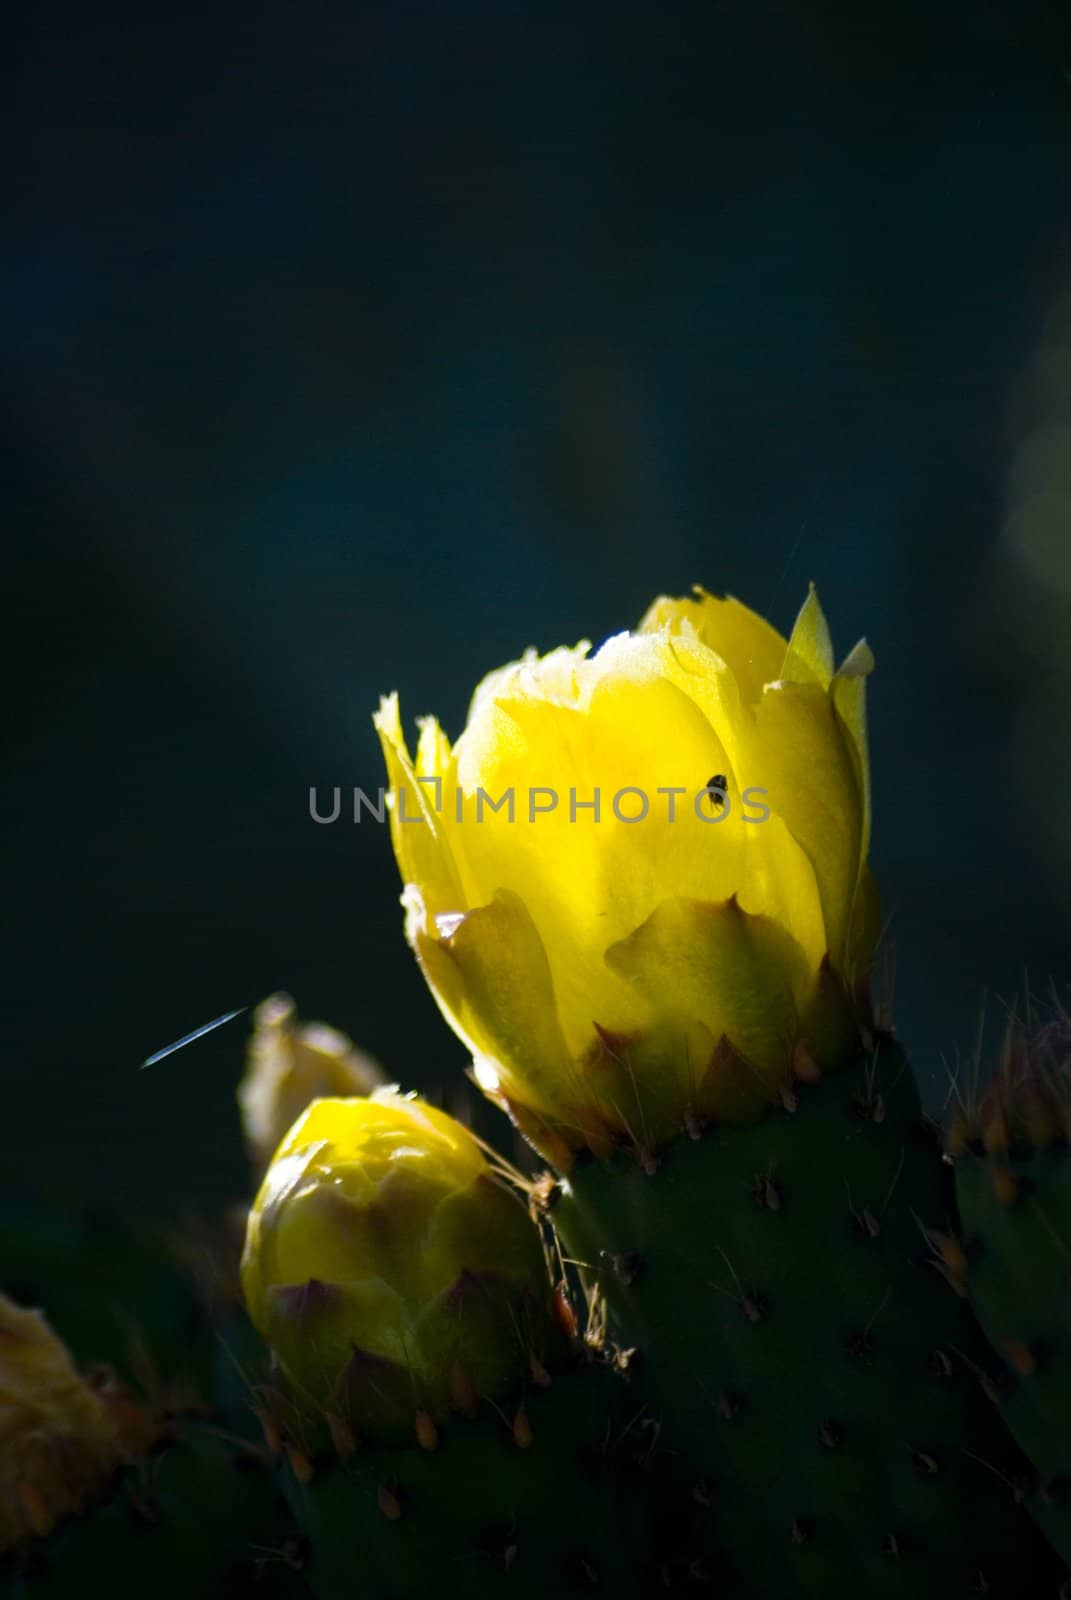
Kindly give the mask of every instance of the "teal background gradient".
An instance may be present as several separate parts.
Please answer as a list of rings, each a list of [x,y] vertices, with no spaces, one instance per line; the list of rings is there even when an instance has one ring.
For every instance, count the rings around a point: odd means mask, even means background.
[[[407,718],[433,709],[456,735],[474,682],[525,647],[602,638],[694,582],[738,595],[786,629],[813,578],[843,653],[864,632],[873,647],[874,862],[889,912],[898,1023],[938,1111],[950,1062],[971,1052],[984,991],[992,1031],[1026,975],[1036,990],[1069,979],[1071,685],[1065,645],[1071,601],[1071,92],[1066,14],[1030,0],[532,7],[514,2],[261,9],[247,19],[194,5],[174,21],[109,8],[107,21],[62,2],[15,15],[5,47],[14,153],[5,208],[4,714],[0,747],[7,923],[0,1033],[0,1173],[91,1204],[171,1213],[239,1194],[245,1181],[234,1110],[243,1025],[235,1023],[138,1075],[141,1058],[212,1017],[285,986],[304,1012],[347,1029],[405,1083],[451,1099],[465,1063],[405,950],[387,830],[310,822],[308,786],[380,783],[370,714],[381,691],[398,688]]]

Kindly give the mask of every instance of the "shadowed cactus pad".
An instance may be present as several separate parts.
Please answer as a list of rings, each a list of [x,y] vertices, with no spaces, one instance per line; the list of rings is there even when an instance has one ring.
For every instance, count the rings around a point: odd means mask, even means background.
[[[1034,1468],[1026,1503],[1071,1566],[1071,1024],[1065,1019],[1042,1028],[1032,1038],[1017,1029],[1009,1034],[989,1087],[974,1111],[959,1119],[952,1133],[957,1195],[965,1234],[958,1276],[1003,1366],[1000,1411]]]
[[[82,1516],[64,1521],[47,1540],[24,1550],[11,1567],[10,1600],[71,1600],[75,1597],[151,1596],[160,1600],[274,1600],[278,1597],[308,1595],[302,1578],[283,1558],[283,1547],[293,1540],[292,1525],[261,1460],[203,1423],[181,1423],[154,1454],[121,1470],[105,1500]]]
[[[304,1577],[319,1600],[402,1600],[433,1592],[479,1600],[578,1600],[602,1592],[639,1600],[683,1579],[685,1588],[695,1588],[685,1569],[691,1561],[699,1572],[698,1550],[687,1545],[689,1500],[679,1495],[686,1516],[661,1515],[665,1486],[636,1465],[646,1436],[635,1427],[635,1404],[619,1375],[605,1365],[582,1362],[545,1383],[520,1388],[501,1406],[483,1404],[406,1444],[371,1445],[335,1438],[341,1457],[314,1460],[291,1451],[283,1471],[286,1496],[310,1546]],[[667,1538],[666,1526],[683,1529],[679,1540]],[[727,1600],[732,1592],[723,1585],[718,1592]]]
[[[50,1199],[0,1195],[0,1290],[22,1305],[46,1307],[48,1320],[80,1368],[106,1361],[126,1380],[144,1389],[168,1386],[168,1401],[204,1388],[214,1341],[197,1288],[180,1262],[179,1253],[158,1227],[139,1229],[109,1215],[63,1210]]]

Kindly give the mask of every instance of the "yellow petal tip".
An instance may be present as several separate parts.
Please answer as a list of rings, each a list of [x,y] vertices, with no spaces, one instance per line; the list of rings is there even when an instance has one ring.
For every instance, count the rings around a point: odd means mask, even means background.
[[[865,638],[861,638],[847,655],[838,670],[837,676],[844,678],[855,678],[866,677],[872,673],[876,665],[874,655]]]

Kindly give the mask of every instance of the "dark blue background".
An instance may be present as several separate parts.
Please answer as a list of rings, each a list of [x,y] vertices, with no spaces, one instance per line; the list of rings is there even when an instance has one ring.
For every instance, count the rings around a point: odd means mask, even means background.
[[[381,781],[369,716],[381,690],[399,688],[407,717],[435,709],[455,735],[477,677],[524,648],[599,637],[634,622],[657,591],[733,591],[786,628],[814,578],[843,652],[864,632],[879,658],[871,699],[876,802],[874,861],[892,919],[898,1020],[937,1108],[948,1062],[970,1051],[982,996],[1067,977],[1069,710],[1064,658],[1071,562],[1058,493],[1041,564],[1007,525],[1025,440],[1071,423],[1071,316],[1059,311],[1070,277],[1071,93],[1065,12],[1019,0],[998,3],[527,6],[503,3],[186,12],[173,23],[57,5],[21,9],[6,43],[13,141],[4,292],[8,428],[2,766],[7,853],[0,1157],[6,1172],[152,1211],[223,1198],[243,1183],[232,1099],[243,1045],[239,1023],[138,1076],[140,1058],[196,1024],[281,986],[372,1048],[407,1085],[438,1087],[465,1064],[405,951],[387,830],[310,822],[308,786]]]

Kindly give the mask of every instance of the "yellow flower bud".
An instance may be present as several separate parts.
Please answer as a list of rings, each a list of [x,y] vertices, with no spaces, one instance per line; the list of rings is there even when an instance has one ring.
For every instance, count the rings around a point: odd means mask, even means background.
[[[343,1418],[361,1435],[412,1437],[415,1428],[427,1430],[450,1409],[452,1388],[460,1371],[475,1395],[496,1397],[528,1369],[533,1356],[545,1358],[553,1333],[550,1289],[539,1231],[516,1192],[495,1174],[469,1132],[447,1115],[414,1098],[381,1088],[365,1099],[319,1099],[310,1105],[276,1151],[250,1213],[242,1264],[243,1291],[251,1319],[269,1342],[293,1387],[326,1414]]]
[[[377,1064],[355,1048],[347,1036],[321,1023],[298,1024],[294,1002],[288,995],[279,993],[262,1002],[253,1015],[254,1030],[247,1045],[246,1068],[238,1093],[246,1144],[258,1176],[266,1168],[278,1144],[306,1106],[315,1098],[346,1095],[367,1095],[384,1077]]]
[[[791,1077],[793,1060],[827,1071],[850,1055],[857,1033],[855,1011],[880,926],[876,895],[865,864],[871,825],[864,686],[873,658],[861,642],[835,672],[828,628],[812,588],[788,641],[738,601],[707,596],[654,602],[636,633],[615,635],[592,656],[588,643],[525,659],[491,674],[475,692],[465,730],[453,748],[434,719],[423,719],[415,757],[407,749],[395,695],[384,700],[376,717],[390,778],[392,839],[404,882],[408,936],[446,1018],[473,1052],[478,1080],[552,1159],[567,1165],[570,1151],[586,1144],[601,1153],[622,1137],[645,1151],[697,1120],[754,1117]]]
[[[63,1516],[78,1512],[104,1489],[126,1454],[119,1427],[105,1400],[78,1375],[65,1348],[39,1311],[22,1308],[0,1293],[0,1553],[31,1537],[45,1535]]]

